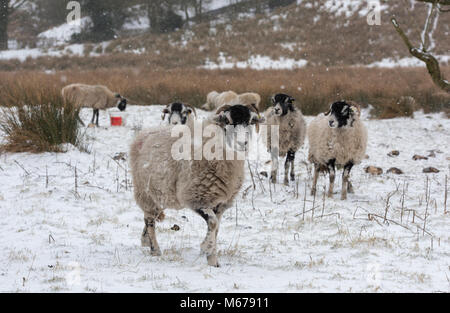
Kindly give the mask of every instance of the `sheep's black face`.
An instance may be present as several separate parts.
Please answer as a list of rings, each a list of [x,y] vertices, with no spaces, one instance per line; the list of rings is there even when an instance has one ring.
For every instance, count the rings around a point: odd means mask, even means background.
[[[224,129],[227,145],[236,151],[247,151],[249,148],[249,142],[252,136],[252,132],[251,125],[259,125],[263,120],[254,108],[242,105],[235,105],[231,106],[227,105],[222,107],[217,111],[215,120],[218,125]]]
[[[127,110],[126,109],[127,105],[127,99],[123,98],[122,97],[118,105],[118,109],[121,111]]]
[[[272,104],[274,108],[273,111],[276,116],[282,116],[287,115],[289,111],[293,111],[295,110],[293,102],[295,101],[295,99],[285,94],[276,94],[276,95],[272,97]]]
[[[329,111],[324,115],[329,116],[329,127],[333,128],[352,127],[354,119],[354,113],[352,109],[351,105],[344,101],[339,101],[332,104]]]
[[[169,113],[169,116],[168,121],[170,125],[185,125],[187,121],[189,115],[193,113],[193,110],[185,105],[181,103],[173,103],[163,110],[163,120],[165,119],[165,115]]]

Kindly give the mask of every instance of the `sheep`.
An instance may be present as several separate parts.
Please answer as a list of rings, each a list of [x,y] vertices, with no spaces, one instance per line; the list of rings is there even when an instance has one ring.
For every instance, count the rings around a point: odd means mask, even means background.
[[[168,123],[171,125],[177,125],[179,124],[184,125],[187,123],[193,123],[194,119],[191,113],[194,113],[196,119],[197,115],[195,108],[190,105],[176,102],[167,105],[162,112],[162,120],[164,121],[168,114]]]
[[[309,149],[308,160],[314,164],[314,176],[312,190],[312,195],[316,194],[316,187],[319,174],[320,171],[328,171],[330,182],[328,197],[332,197],[335,177],[335,165],[340,166],[344,168],[343,172],[341,198],[343,200],[347,199],[347,192],[353,193],[353,187],[349,179],[351,170],[353,166],[360,163],[365,156],[368,137],[367,130],[360,118],[361,113],[359,105],[353,102],[342,100],[331,104],[330,110],[326,113],[318,116],[311,122],[308,129]]]
[[[117,106],[120,111],[125,111],[127,104],[127,99],[123,98],[120,94],[111,92],[107,87],[100,85],[70,84],[72,85],[65,86],[62,90],[62,96],[65,102],[69,101],[78,107],[88,107],[93,108],[93,114],[91,124],[93,124],[96,115],[96,126],[99,126],[98,119],[99,121],[99,110],[110,108]]]
[[[238,98],[238,103],[245,105],[255,105],[258,110],[261,111],[262,111],[261,104],[261,97],[260,95],[256,93],[248,92],[249,93],[244,93],[239,95]]]
[[[207,110],[216,110],[222,106],[227,105],[240,104],[238,94],[232,91],[228,91],[220,93],[219,93],[215,91],[211,91],[207,96],[207,102],[202,107],[202,109]]]
[[[296,108],[293,103],[295,99],[285,94],[277,94],[271,98],[273,106],[266,110],[265,115],[268,128],[267,139],[267,146],[268,150],[271,154],[272,163],[271,178],[271,183],[276,183],[277,179],[278,163],[278,156],[282,157],[286,156],[285,167],[285,173],[284,184],[288,186],[289,182],[288,176],[290,167],[290,177],[291,181],[295,181],[295,170],[294,166],[295,154],[303,144],[306,136],[306,122],[300,110]],[[276,137],[272,138],[272,126],[279,126],[279,132]]]
[[[140,133],[133,142],[130,148],[130,163],[134,187],[134,197],[139,207],[143,210],[145,226],[141,238],[141,245],[151,247],[151,254],[155,256],[161,255],[155,232],[155,221],[161,221],[164,217],[163,211],[167,208],[178,209],[189,208],[200,215],[207,223],[208,229],[205,239],[201,245],[201,251],[207,254],[208,265],[219,267],[216,249],[216,240],[221,218],[223,214],[232,204],[243,183],[244,177],[244,160],[221,158],[206,159],[202,152],[202,158],[192,158],[192,153],[187,160],[175,158],[171,153],[174,145],[179,139],[171,136],[171,132],[177,127],[191,129],[195,127],[184,126],[162,126]],[[248,141],[236,140],[234,146],[230,144],[235,135],[245,134],[251,136],[250,126],[257,125],[264,120],[252,106],[232,105],[224,105],[212,116],[203,123],[203,130],[211,126],[215,129],[218,144],[213,150],[222,154],[225,147],[233,147],[235,151],[247,151],[249,146]],[[193,150],[203,152],[209,141],[204,140],[201,145]],[[205,135],[201,138],[210,138]]]

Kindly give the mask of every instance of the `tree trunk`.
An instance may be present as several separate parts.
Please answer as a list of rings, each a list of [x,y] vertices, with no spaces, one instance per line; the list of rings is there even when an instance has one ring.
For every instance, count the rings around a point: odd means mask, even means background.
[[[8,48],[8,30],[9,12],[10,14],[9,7],[9,0],[0,0],[0,51],[3,50],[7,50]]]

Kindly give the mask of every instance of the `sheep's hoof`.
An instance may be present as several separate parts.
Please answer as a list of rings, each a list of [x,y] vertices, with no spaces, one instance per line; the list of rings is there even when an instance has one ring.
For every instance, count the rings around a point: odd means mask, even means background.
[[[342,194],[341,196],[341,200],[347,200],[347,195]]]
[[[276,184],[277,182],[276,176],[271,176],[270,180],[272,184]]]
[[[220,267],[219,262],[218,264],[217,256],[215,255],[210,255],[208,256],[207,257],[208,265],[214,267],[218,267],[216,268]]]
[[[159,249],[155,249],[151,250],[151,256],[161,256],[162,254],[160,249],[158,248]]]
[[[290,177],[291,181],[295,181],[295,175],[291,175]]]
[[[329,192],[328,194],[328,198],[333,198],[333,192]]]
[[[316,193],[316,189],[312,189],[311,192],[311,196],[314,196]]]
[[[289,180],[286,178],[285,177],[284,184],[285,186],[289,186]]]

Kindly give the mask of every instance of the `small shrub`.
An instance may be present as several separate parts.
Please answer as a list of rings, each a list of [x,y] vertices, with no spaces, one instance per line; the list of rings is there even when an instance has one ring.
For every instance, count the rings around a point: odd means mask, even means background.
[[[5,135],[6,142],[0,149],[10,152],[31,152],[35,153],[48,152],[63,152],[61,145],[67,143],[79,147],[81,143],[80,139],[78,120],[79,109],[70,104],[63,105],[60,103],[55,104],[45,104],[41,105],[25,106],[14,108],[4,108],[1,113],[0,122],[0,129]]]
[[[64,103],[60,93],[60,89],[43,79],[27,75],[27,79],[23,78],[18,80],[13,80],[14,84],[8,84],[6,88],[0,89],[0,94],[4,97],[2,103],[7,106],[0,110],[0,130],[3,134],[6,141],[0,148],[2,150],[10,152],[31,152],[35,153],[46,152],[62,152],[61,145],[67,143],[81,148],[81,138],[78,121],[80,109],[75,107],[70,103]]]

